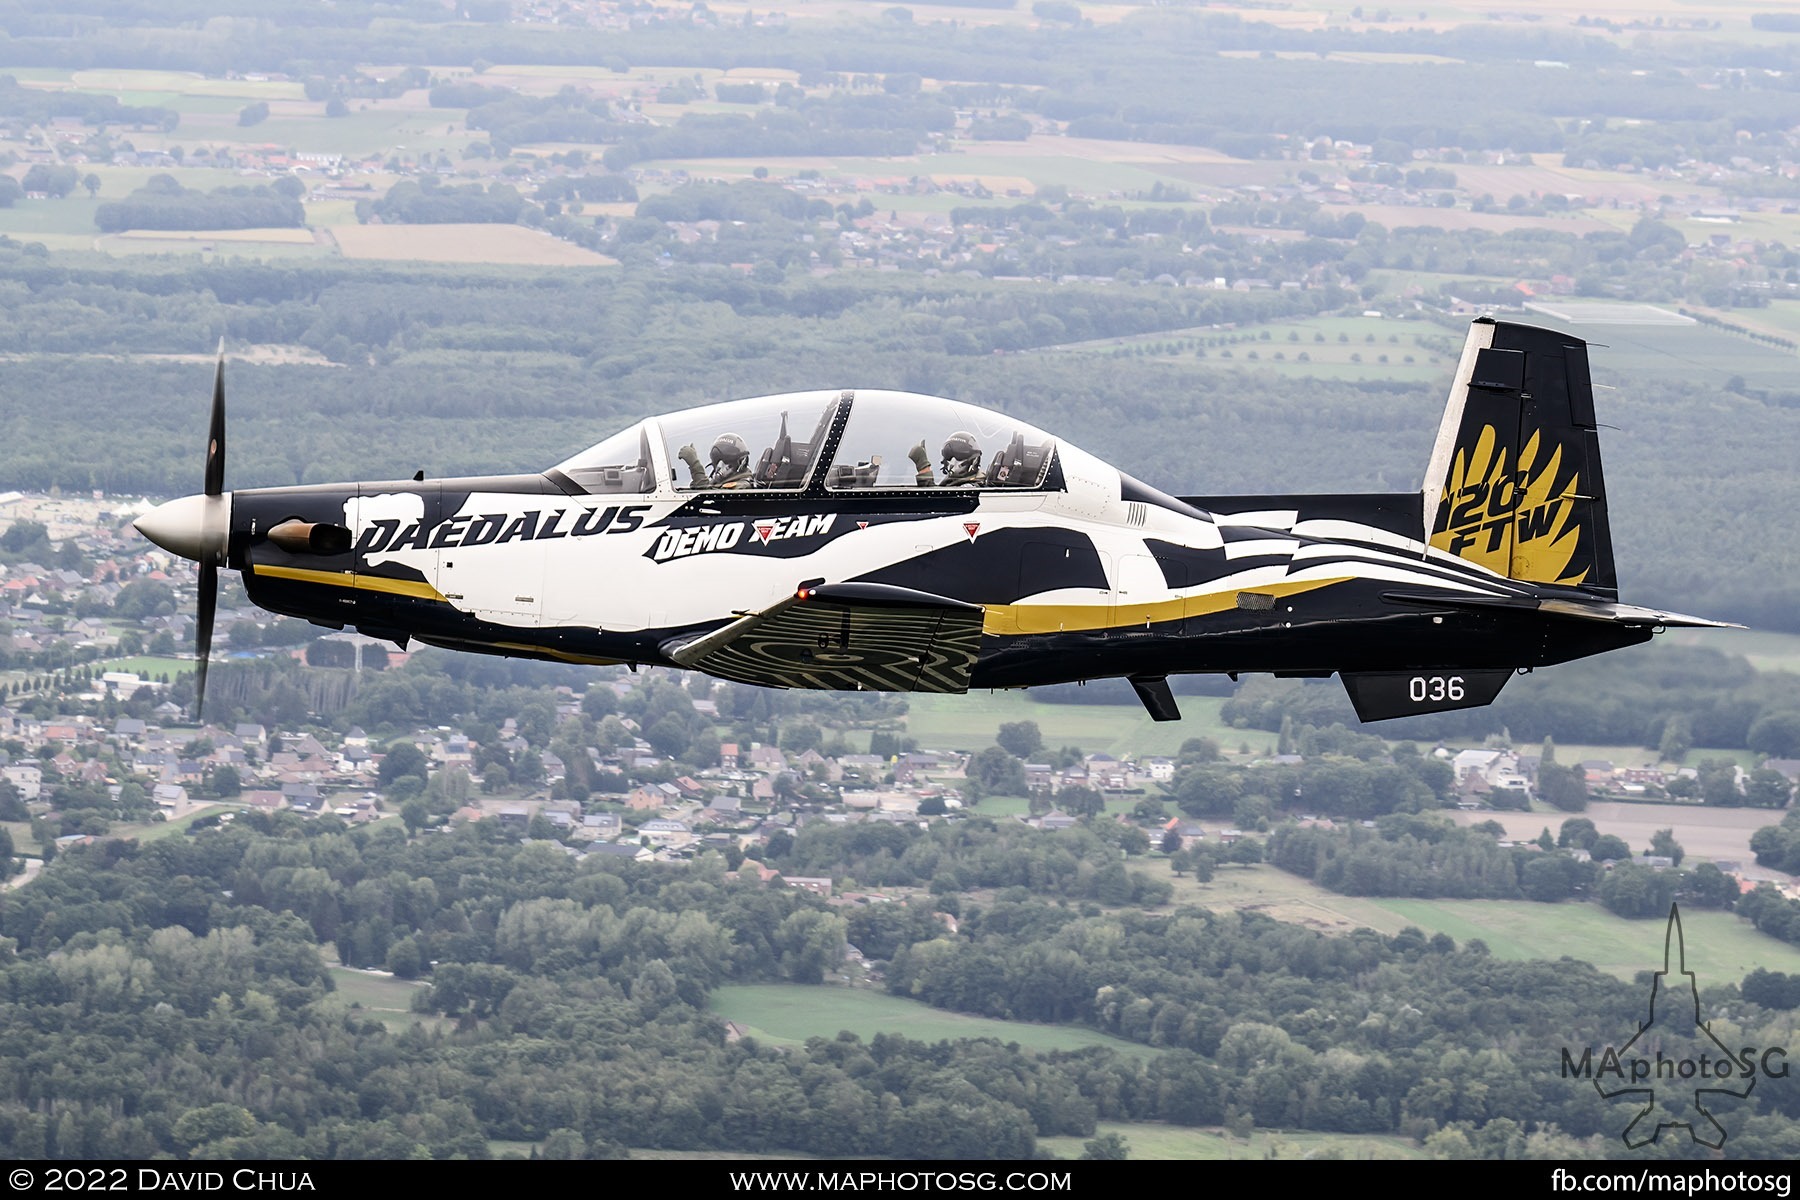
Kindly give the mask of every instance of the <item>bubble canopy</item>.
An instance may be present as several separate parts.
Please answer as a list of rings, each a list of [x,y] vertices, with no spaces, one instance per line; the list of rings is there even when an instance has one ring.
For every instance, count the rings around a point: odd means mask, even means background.
[[[799,491],[818,481],[826,490],[946,488],[1037,489],[1046,488],[1056,450],[1055,438],[1011,416],[946,398],[890,390],[798,392],[722,403],[646,419],[554,467],[554,471],[591,494],[683,493],[720,490]]]

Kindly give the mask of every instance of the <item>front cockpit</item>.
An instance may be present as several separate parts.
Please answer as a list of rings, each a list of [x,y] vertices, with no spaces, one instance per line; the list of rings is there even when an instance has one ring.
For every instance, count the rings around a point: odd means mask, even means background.
[[[766,492],[944,489],[1058,490],[1057,442],[1040,430],[1006,415],[945,398],[886,390],[800,392],[728,402],[649,418],[558,465],[548,474],[592,495],[677,495],[721,491]]]

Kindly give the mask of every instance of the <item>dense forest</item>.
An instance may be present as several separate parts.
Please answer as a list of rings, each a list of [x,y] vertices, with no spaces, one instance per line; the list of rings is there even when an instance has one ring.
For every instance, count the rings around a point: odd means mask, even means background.
[[[11,1157],[485,1157],[488,1139],[544,1140],[566,1156],[607,1157],[628,1147],[783,1151],[855,1156],[1028,1158],[1039,1135],[1090,1135],[1097,1119],[1403,1133],[1448,1156],[1595,1156],[1615,1147],[1620,1114],[1587,1083],[1558,1076],[1556,1049],[1616,1045],[1642,1014],[1646,992],[1577,963],[1507,963],[1416,931],[1332,939],[1260,918],[1182,910],[1160,916],[1061,901],[1053,875],[1005,887],[986,905],[946,896],[936,903],[960,914],[955,935],[921,902],[847,914],[797,890],[732,879],[716,855],[681,870],[575,862],[553,847],[517,843],[488,822],[410,839],[399,823],[351,831],[338,821],[243,816],[233,825],[142,845],[105,841],[71,853],[33,887],[1,897],[0,1144]],[[1148,1057],[1103,1049],[1035,1055],[1010,1044],[817,1037],[796,1051],[726,1038],[705,997],[722,982],[817,982],[838,970],[847,933],[888,959],[888,988],[960,1012],[1084,1024],[1152,1048]],[[412,1027],[395,1032],[335,998],[316,946],[321,939],[358,952],[384,944],[387,967],[423,979]],[[1762,1087],[1726,1115],[1728,1158],[1799,1154],[1791,1093]],[[1751,1045],[1787,1045],[1794,1029],[1780,981],[1761,981],[1766,1008],[1729,986],[1708,988],[1704,1001]],[[1018,849],[1051,865],[1077,845],[1067,835],[1040,833]],[[944,836],[974,851],[1006,833],[977,819]],[[869,848],[840,843],[834,870],[867,870]],[[792,853],[823,864],[835,851],[805,831]],[[1656,1156],[1691,1153],[1668,1138]]]

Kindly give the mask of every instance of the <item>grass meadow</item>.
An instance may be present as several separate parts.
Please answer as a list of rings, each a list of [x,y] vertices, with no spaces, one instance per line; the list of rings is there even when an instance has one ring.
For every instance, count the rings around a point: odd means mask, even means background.
[[[1333,934],[1364,926],[1391,936],[1410,924],[1429,934],[1444,933],[1461,944],[1475,937],[1484,941],[1496,957],[1511,960],[1575,958],[1623,979],[1661,968],[1665,926],[1662,920],[1629,920],[1591,903],[1540,904],[1528,901],[1468,900],[1424,900],[1340,896],[1269,865],[1221,868],[1209,884],[1197,884],[1189,877],[1174,879],[1176,904],[1196,904],[1218,911],[1250,910]],[[1688,909],[1682,915],[1688,966],[1702,985],[1734,983],[1756,967],[1791,973],[1800,972],[1800,948],[1764,935],[1733,914]],[[1168,878],[1167,862],[1157,858],[1138,868]]]
[[[1126,1139],[1129,1159],[1161,1161],[1296,1160],[1318,1157],[1352,1160],[1426,1159],[1425,1151],[1408,1139],[1389,1135],[1363,1135],[1258,1129],[1242,1139],[1220,1128],[1197,1127],[1190,1128],[1153,1123],[1098,1122],[1095,1135],[1116,1134]],[[1079,1137],[1040,1137],[1039,1147],[1059,1159],[1079,1158],[1087,1139]]]
[[[774,984],[725,986],[714,990],[708,1002],[713,1011],[761,1040],[780,1045],[802,1045],[812,1036],[833,1037],[846,1029],[866,1041],[879,1033],[897,1034],[921,1041],[991,1038],[1038,1051],[1075,1050],[1101,1045],[1126,1056],[1147,1057],[1156,1053],[1148,1047],[1073,1026],[1050,1025],[976,1017],[944,1011],[916,1001],[861,988]]]

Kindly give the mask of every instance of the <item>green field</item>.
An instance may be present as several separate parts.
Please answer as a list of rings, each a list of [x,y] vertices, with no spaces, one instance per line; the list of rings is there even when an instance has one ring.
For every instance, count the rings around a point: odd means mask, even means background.
[[[410,1006],[413,995],[425,984],[402,980],[389,976],[334,965],[327,967],[337,993],[346,1003],[375,1017],[391,1031],[401,1031],[421,1022],[429,1026],[448,1023],[442,1018],[425,1017],[412,1013]]]
[[[915,694],[908,697],[907,733],[928,749],[975,751],[994,744],[999,724],[1030,720],[1038,724],[1046,747],[1079,746],[1085,753],[1174,756],[1188,738],[1212,737],[1229,750],[1248,737],[1254,747],[1273,740],[1273,734],[1229,728],[1219,722],[1220,697],[1177,696],[1184,720],[1156,724],[1139,705],[1083,705],[1039,703],[1022,691],[997,691],[962,695]]]
[[[304,86],[298,82],[212,78],[194,72],[145,69],[96,69],[57,74],[71,81],[78,90],[108,94],[123,92],[158,92],[184,96],[203,96],[241,98],[245,100],[287,100],[304,98]]]
[[[1296,1131],[1254,1130],[1248,1138],[1238,1138],[1219,1128],[1186,1128],[1153,1123],[1098,1122],[1095,1135],[1118,1134],[1126,1140],[1129,1159],[1206,1161],[1241,1160],[1293,1160],[1326,1156],[1349,1160],[1424,1159],[1426,1152],[1407,1139],[1395,1136],[1339,1134]],[[1060,1159],[1079,1158],[1087,1139],[1079,1137],[1040,1137],[1039,1147]]]
[[[166,673],[172,682],[180,673],[194,671],[195,665],[194,660],[164,657],[138,656],[134,657],[102,661],[95,664],[97,670],[135,673],[142,678],[154,679]]]
[[[1512,960],[1575,958],[1626,980],[1641,971],[1661,969],[1664,926],[1661,920],[1629,921],[1591,903],[1540,904],[1527,901],[1467,900],[1421,900],[1340,896],[1271,866],[1221,869],[1210,884],[1200,885],[1185,877],[1176,880],[1176,903],[1197,903],[1216,911],[1249,909],[1325,931],[1344,931],[1361,925],[1391,935],[1410,924],[1432,934],[1442,932],[1461,943],[1479,937],[1497,957]],[[1689,909],[1682,913],[1688,967],[1696,972],[1701,985],[1734,983],[1756,967],[1800,973],[1800,948],[1765,935],[1729,913]],[[1169,879],[1167,863],[1156,859],[1141,869]]]
[[[1759,671],[1775,670],[1800,672],[1800,635],[1756,630],[1719,630],[1690,629],[1668,631],[1660,639],[1670,644],[1708,647],[1726,654],[1743,655]]]
[[[108,836],[116,838],[133,839],[146,843],[184,834],[194,822],[204,816],[220,814],[226,806],[216,804],[207,804],[184,816],[173,820],[138,824],[132,823],[120,823],[113,826]]]
[[[991,1038],[1039,1051],[1076,1050],[1100,1045],[1127,1056],[1148,1057],[1155,1053],[1151,1048],[1074,1026],[1049,1025],[975,1017],[940,1010],[919,1002],[864,989],[779,984],[728,986],[714,990],[708,1003],[712,1010],[761,1040],[782,1045],[801,1045],[812,1036],[832,1037],[846,1029],[866,1041],[878,1033],[898,1034],[921,1041]]]
[[[8,821],[0,823],[0,828],[8,832],[12,837],[15,850],[15,854],[38,857],[42,856],[42,848],[32,835],[30,821]]]

